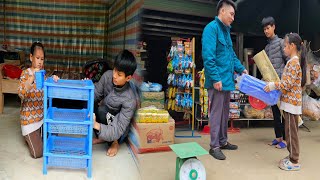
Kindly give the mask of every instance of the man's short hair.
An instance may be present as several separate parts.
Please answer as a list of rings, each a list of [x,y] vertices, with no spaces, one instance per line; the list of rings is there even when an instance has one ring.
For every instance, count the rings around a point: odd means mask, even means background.
[[[261,24],[263,28],[269,25],[271,26],[275,25],[275,19],[273,17],[270,16],[268,17],[263,18],[262,22],[261,20]]]
[[[114,63],[114,68],[117,70],[125,73],[125,76],[133,75],[137,67],[137,65],[136,60],[134,56],[131,52],[127,50],[122,50],[116,57]]]
[[[229,5],[232,6],[235,11],[236,11],[236,6],[234,2],[230,0],[220,0],[217,5],[217,9],[215,10],[217,10],[217,14],[219,14],[220,9],[225,5]]]

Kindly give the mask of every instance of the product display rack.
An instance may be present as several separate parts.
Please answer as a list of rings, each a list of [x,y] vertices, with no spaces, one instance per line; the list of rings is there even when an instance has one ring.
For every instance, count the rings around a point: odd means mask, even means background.
[[[194,126],[195,120],[194,113],[195,115],[194,96],[195,92],[194,90],[195,68],[195,38],[189,39],[177,38],[173,40],[171,49],[168,58],[169,63],[168,68],[168,72],[169,74],[168,79],[168,83],[169,87],[168,89],[167,104],[168,110],[172,110],[176,112],[184,112],[184,118],[188,120],[191,127],[191,135],[175,135],[176,137],[181,138],[195,138],[202,137],[194,135]]]

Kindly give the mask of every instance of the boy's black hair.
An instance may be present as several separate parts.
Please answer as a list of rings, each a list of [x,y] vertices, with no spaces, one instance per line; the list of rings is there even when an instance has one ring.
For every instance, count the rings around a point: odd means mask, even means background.
[[[303,87],[306,83],[306,70],[307,66],[306,61],[306,53],[307,53],[305,45],[304,45],[301,37],[296,33],[288,33],[290,34],[286,34],[285,38],[287,39],[289,44],[294,43],[297,49],[297,50],[300,54],[300,64],[302,72],[302,77],[301,86]]]
[[[230,0],[220,0],[217,5],[216,9],[218,16],[219,14],[219,12],[221,8],[225,5],[229,5],[232,6],[235,11],[236,11],[236,6],[234,2]]]
[[[36,42],[32,42],[34,43],[32,44],[30,50],[30,54],[34,55],[35,49],[37,48],[41,48],[43,50],[44,56],[45,58],[45,54],[44,47],[41,42],[37,41]]]
[[[261,20],[261,24],[263,28],[269,25],[271,26],[275,25],[275,19],[273,17],[270,16],[268,17],[263,18],[262,22]]]
[[[114,68],[119,71],[124,72],[126,77],[130,75],[133,75],[137,67],[137,65],[136,60],[134,56],[131,52],[127,50],[122,50],[116,57],[114,63]]]

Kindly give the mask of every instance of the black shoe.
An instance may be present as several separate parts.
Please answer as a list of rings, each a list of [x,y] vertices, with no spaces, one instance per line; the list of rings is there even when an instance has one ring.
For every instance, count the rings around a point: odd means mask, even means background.
[[[217,149],[211,149],[209,150],[209,154],[215,158],[215,159],[220,160],[225,160],[226,158],[226,157],[222,152],[220,148],[215,148]]]
[[[238,146],[236,145],[230,144],[228,141],[227,144],[223,146],[219,147],[222,149],[231,150],[237,150],[238,148]]]

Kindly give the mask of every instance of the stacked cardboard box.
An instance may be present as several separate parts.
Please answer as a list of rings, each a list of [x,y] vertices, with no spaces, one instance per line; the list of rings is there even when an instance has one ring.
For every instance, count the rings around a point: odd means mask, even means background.
[[[141,102],[141,106],[142,108],[150,106],[154,106],[158,108],[159,109],[164,109],[164,104],[165,98],[163,90],[162,92],[142,92]]]
[[[169,145],[173,144],[174,142],[175,123],[174,121],[165,110],[161,109],[151,108],[146,108],[144,109],[140,109],[138,110],[135,122],[132,125],[128,137],[130,145],[134,152],[139,153],[153,152],[160,151],[170,151]]]

